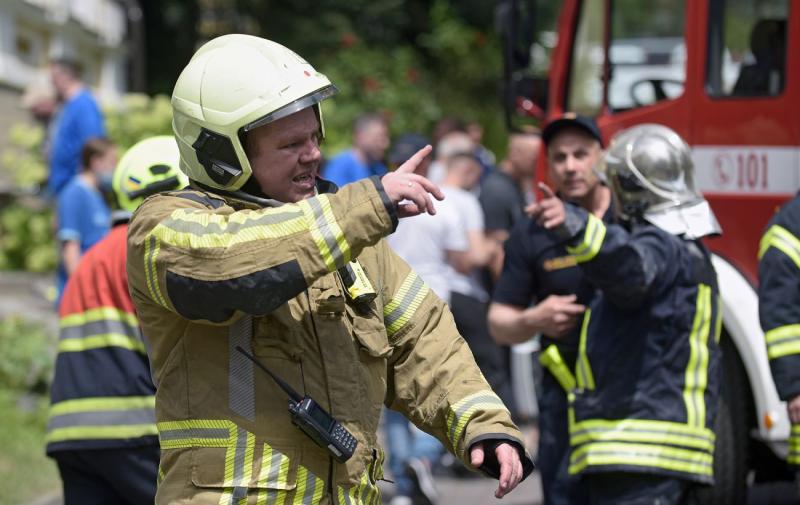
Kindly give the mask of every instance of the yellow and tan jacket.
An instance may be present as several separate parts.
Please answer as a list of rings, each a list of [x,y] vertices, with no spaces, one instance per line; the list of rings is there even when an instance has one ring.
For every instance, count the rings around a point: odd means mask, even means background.
[[[135,213],[129,229],[128,271],[130,287],[143,330],[151,346],[151,359],[157,386],[156,410],[162,455],[157,503],[203,503],[380,504],[376,481],[382,477],[383,452],[375,439],[382,403],[403,413],[468,464],[468,448],[477,441],[507,440],[522,448],[521,436],[507,410],[482,377],[447,308],[404,262],[395,256],[381,238],[392,232],[398,220],[378,178],[347,185],[336,194],[323,194],[297,203],[265,208],[218,194],[187,190],[151,197]],[[290,423],[286,393],[235,348],[239,345],[297,390],[314,398],[358,439],[356,453],[345,463],[338,463]],[[357,310],[347,300],[338,269],[356,256],[378,295],[366,310]],[[481,467],[489,475],[497,475],[496,461]],[[533,465],[521,451],[528,475]]]

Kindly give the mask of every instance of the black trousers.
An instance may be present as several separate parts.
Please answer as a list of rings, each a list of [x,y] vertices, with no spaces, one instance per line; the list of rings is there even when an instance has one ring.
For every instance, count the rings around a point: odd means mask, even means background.
[[[591,505],[684,505],[691,484],[687,481],[680,479],[648,474],[626,473],[605,473],[589,474],[585,476],[589,492]]]
[[[540,473],[543,492],[543,505],[588,505],[587,487],[582,479],[568,474],[570,447],[568,419],[568,402],[566,393],[549,371],[545,370],[542,378],[539,401],[539,445],[536,459]]]
[[[118,504],[140,505],[153,504],[156,492],[160,449],[156,445],[122,449],[104,449],[59,451],[51,454],[57,463],[63,484],[64,498],[64,505],[95,505]]]
[[[471,350],[478,366],[495,393],[499,396],[511,413],[516,417],[516,408],[511,385],[511,378],[503,348],[494,342],[489,332],[488,323],[488,304],[472,297],[451,291],[450,308],[459,332],[464,338]]]

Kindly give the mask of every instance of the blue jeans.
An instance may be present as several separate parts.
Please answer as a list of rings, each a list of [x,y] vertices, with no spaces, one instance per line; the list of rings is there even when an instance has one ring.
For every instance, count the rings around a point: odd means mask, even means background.
[[[404,415],[388,409],[384,409],[383,427],[386,439],[389,454],[388,465],[395,481],[397,495],[411,496],[413,484],[406,474],[406,465],[410,458],[424,459],[433,464],[437,462],[444,451],[443,447],[437,439],[413,426]]]

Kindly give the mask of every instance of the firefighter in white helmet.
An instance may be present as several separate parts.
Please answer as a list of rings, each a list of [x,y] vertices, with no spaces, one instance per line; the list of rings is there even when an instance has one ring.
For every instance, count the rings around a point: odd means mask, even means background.
[[[181,167],[191,180],[191,189],[150,198],[135,213],[129,235],[128,269],[133,297],[149,344],[157,384],[156,417],[162,452],[158,503],[340,503],[378,503],[383,454],[375,435],[383,402],[435,436],[465,462],[500,480],[497,497],[510,492],[533,468],[506,408],[483,379],[447,308],[380,239],[393,231],[398,218],[435,211],[431,196],[441,198],[440,190],[413,170],[431,148],[421,150],[395,172],[350,184],[339,190],[319,178],[320,142],[324,133],[320,102],[336,93],[336,88],[300,56],[275,42],[244,35],[226,35],[201,46],[181,74],[173,91],[174,130],[181,152]]]
[[[113,227],[107,236],[88,250],[66,285],[59,312],[60,320],[59,342],[51,393],[51,406],[46,439],[46,451],[57,463],[62,480],[65,505],[92,503],[137,504],[152,503],[156,493],[159,453],[154,407],[155,393],[145,346],[129,292],[126,271],[126,240],[128,219],[144,198],[158,192],[184,187],[189,182],[178,167],[179,152],[172,136],[159,136],[142,140],[127,151],[115,168],[112,185],[116,202]]]
[[[693,187],[693,167],[688,147],[675,132],[661,125],[641,125],[622,132],[614,139],[605,157],[605,173],[613,194],[620,225],[607,224],[582,209],[558,199],[543,183],[544,200],[529,209],[537,221],[567,242],[567,249],[599,292],[586,311],[581,328],[577,360],[574,372],[563,366],[564,384],[570,384],[570,473],[585,480],[591,504],[682,504],[692,484],[713,484],[714,423],[720,383],[720,356],[718,342],[721,321],[718,288],[709,253],[698,239],[720,231],[710,207]]]

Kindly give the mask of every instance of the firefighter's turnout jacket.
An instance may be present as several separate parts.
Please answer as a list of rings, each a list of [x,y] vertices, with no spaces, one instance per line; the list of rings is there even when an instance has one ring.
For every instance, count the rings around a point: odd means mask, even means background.
[[[398,218],[377,177],[344,186],[337,194],[324,194],[296,203],[263,208],[226,195],[187,190],[151,197],[134,214],[129,233],[128,271],[133,298],[152,350],[151,358],[158,387],[156,409],[162,456],[158,503],[245,503],[299,503],[380,504],[376,480],[382,478],[383,453],[375,437],[383,402],[435,436],[465,462],[469,461],[468,447],[481,440],[507,440],[521,448],[522,439],[507,410],[482,377],[447,308],[406,264],[393,254],[381,238],[394,230]],[[235,348],[247,350],[295,390],[316,400],[354,435],[358,442],[355,454],[344,464],[337,462],[289,421],[286,392]],[[378,297],[364,307],[351,303],[337,270],[356,257]],[[481,468],[489,474],[497,472],[496,459]],[[520,452],[528,475],[532,462]]]
[[[65,450],[118,449],[158,444],[155,420],[155,388],[152,381],[145,345],[129,293],[125,265],[127,225],[118,225],[100,242],[88,251],[67,283],[60,307],[60,330],[54,378],[51,389],[51,406],[46,438],[48,455]]]
[[[653,226],[645,225],[630,232],[618,225],[607,224],[576,206],[567,203],[567,219],[560,232],[568,241],[568,250],[582,267],[587,277],[600,291],[586,311],[582,324],[575,375],[559,361],[556,348],[551,346],[542,361],[572,393],[570,473],[597,472],[639,472],[671,476],[709,484],[713,479],[714,422],[720,383],[720,358],[718,344],[721,320],[716,276],[705,248],[698,242],[681,239]]]
[[[765,335],[768,356],[772,373],[780,398],[787,402],[800,394],[800,194],[785,205],[771,220],[761,241],[759,251],[759,312],[761,325]],[[788,462],[794,465],[800,465],[800,425],[796,424],[791,427]]]

